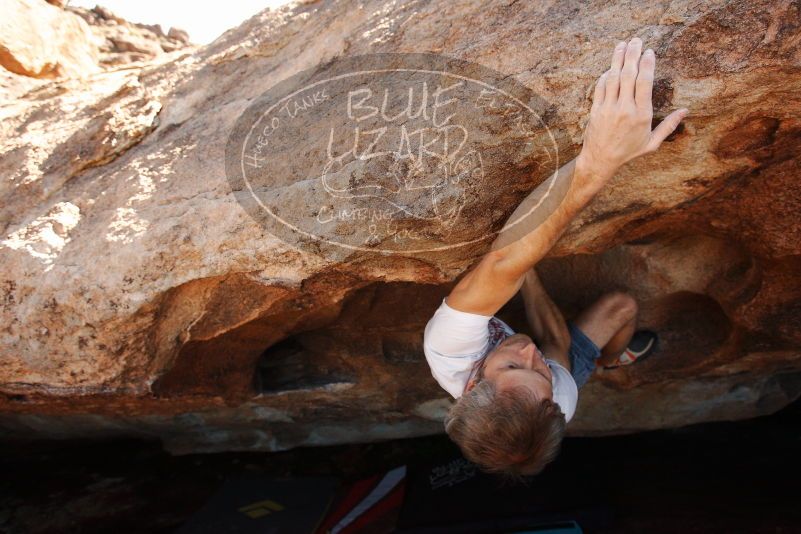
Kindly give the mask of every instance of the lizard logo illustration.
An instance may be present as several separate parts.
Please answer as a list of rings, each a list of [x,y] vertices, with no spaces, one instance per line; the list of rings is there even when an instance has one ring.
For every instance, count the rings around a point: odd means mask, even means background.
[[[337,249],[388,254],[442,251],[483,241],[498,231],[503,210],[493,207],[498,195],[514,195],[521,175],[535,170],[542,179],[558,167],[557,145],[541,116],[553,107],[510,77],[477,64],[433,54],[378,54],[339,58],[284,80],[253,101],[237,121],[226,148],[226,174],[236,199],[251,216],[271,234],[319,253],[341,254]]]

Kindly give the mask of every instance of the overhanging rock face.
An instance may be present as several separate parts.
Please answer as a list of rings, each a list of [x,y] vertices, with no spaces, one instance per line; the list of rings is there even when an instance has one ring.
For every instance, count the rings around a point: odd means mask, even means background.
[[[312,2],[261,13],[208,46],[145,65],[95,73],[88,77],[33,82],[5,72],[0,197],[0,284],[0,428],[19,436],[137,435],[161,438],[173,452],[285,448],[439,433],[448,398],[431,377],[421,347],[423,326],[453,283],[488,248],[487,234],[497,230],[527,192],[548,176],[534,155],[522,149],[514,128],[499,128],[476,147],[497,156],[484,159],[480,184],[448,234],[464,245],[428,252],[385,254],[277,235],[246,211],[226,172],[226,148],[240,116],[280,81],[364,54],[431,52],[484,65],[551,104],[539,113],[562,163],[577,155],[594,81],[605,69],[615,41],[636,35],[656,51],[655,118],[686,106],[691,115],[659,151],[628,164],[571,227],[542,266],[543,281],[569,316],[607,290],[628,289],[641,301],[642,325],[661,332],[660,351],[638,365],[596,375],[584,391],[571,433],[615,433],[769,414],[801,394],[801,157],[801,5],[797,2],[653,2],[634,14],[625,7],[546,3]],[[321,194],[314,181],[274,172],[261,186],[265,195],[287,194],[287,216],[310,210]],[[361,230],[351,218],[316,235],[339,242]],[[520,301],[514,300],[499,314],[515,328],[525,329]],[[322,116],[304,118],[309,141],[320,137]],[[285,162],[292,170],[315,157],[311,151],[298,150]],[[422,196],[405,199],[423,218]],[[326,186],[340,192],[344,169]]]

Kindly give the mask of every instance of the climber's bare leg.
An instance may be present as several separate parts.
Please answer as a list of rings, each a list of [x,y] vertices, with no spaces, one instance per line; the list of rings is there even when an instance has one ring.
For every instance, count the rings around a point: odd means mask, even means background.
[[[637,309],[637,303],[630,295],[620,292],[612,292],[604,295],[578,316],[575,321],[576,326],[601,349],[601,356],[598,361],[602,365],[611,365],[626,348],[636,329]]]

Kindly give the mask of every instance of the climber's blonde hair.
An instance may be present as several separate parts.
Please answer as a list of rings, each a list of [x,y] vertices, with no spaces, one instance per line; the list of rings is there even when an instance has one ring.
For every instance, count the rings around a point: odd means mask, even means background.
[[[446,418],[446,431],[450,437],[461,449],[465,457],[488,472],[504,474],[511,478],[519,478],[540,473],[558,454],[566,426],[566,420],[558,405],[549,399],[536,400],[526,388],[516,388],[500,392],[488,380],[480,380],[471,390],[458,399]]]

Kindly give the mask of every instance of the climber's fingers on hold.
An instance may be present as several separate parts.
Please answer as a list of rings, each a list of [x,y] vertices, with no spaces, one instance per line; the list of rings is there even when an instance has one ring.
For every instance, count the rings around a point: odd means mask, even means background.
[[[682,108],[673,112],[662,120],[658,126],[652,131],[650,139],[646,149],[648,152],[652,152],[658,149],[664,139],[672,133],[677,128],[681,121],[687,114],[688,110],[686,108]]]
[[[625,53],[623,66],[621,67],[619,100],[620,104],[630,103],[634,103],[635,84],[638,72],[638,65],[642,50],[642,40],[637,37],[633,37],[628,44]]]
[[[638,108],[648,110],[652,110],[652,91],[654,78],[655,62],[655,55],[652,49],[648,48],[642,56],[639,63],[639,68],[636,81],[635,94],[635,101]]]
[[[599,78],[596,83],[594,93],[592,105],[591,112],[597,110],[604,102],[605,96],[606,78],[608,75],[608,71],[605,71]]]
[[[617,103],[618,97],[620,78],[620,72],[623,65],[624,55],[626,48],[626,43],[621,41],[614,50],[610,69],[607,71],[604,104],[611,106]]]

